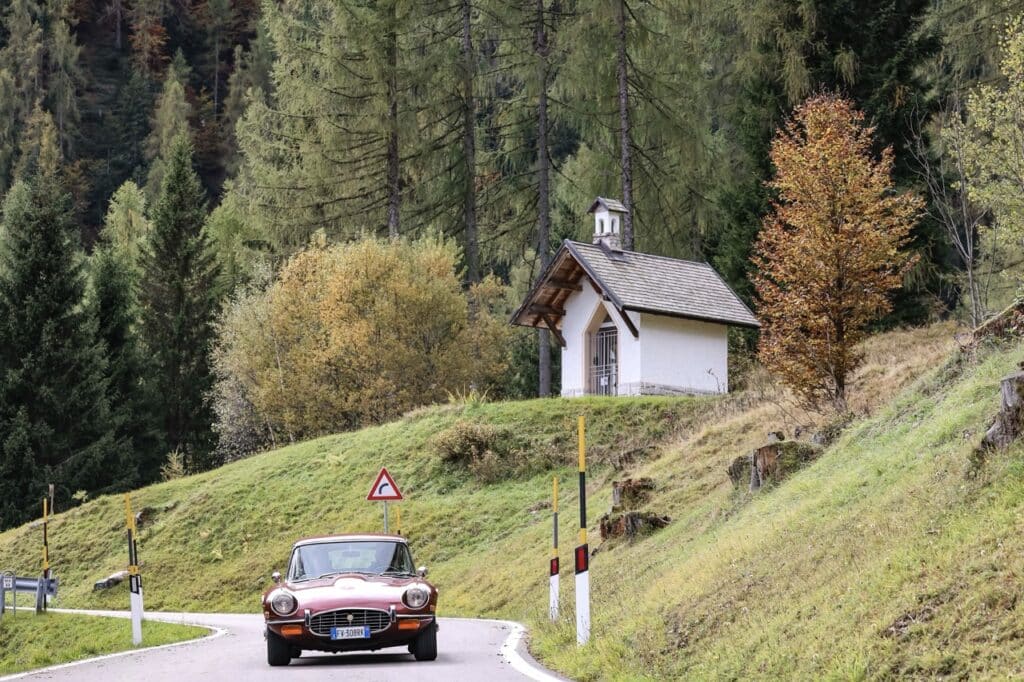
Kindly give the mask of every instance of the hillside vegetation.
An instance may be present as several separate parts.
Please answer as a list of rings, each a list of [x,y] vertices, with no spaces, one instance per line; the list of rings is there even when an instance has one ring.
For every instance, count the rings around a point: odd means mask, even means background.
[[[546,663],[576,678],[787,678],[1004,677],[1024,674],[1024,619],[1018,597],[1024,565],[1024,447],[992,455],[979,466],[970,456],[998,406],[997,380],[1024,358],[1018,346],[983,348],[969,358],[955,354],[951,326],[875,336],[866,346],[868,361],[855,378],[851,406],[862,414],[813,465],[754,495],[734,490],[724,470],[732,458],[763,442],[766,430],[802,424],[817,428],[820,417],[792,413],[769,382],[754,374],[746,391],[725,398],[542,400],[500,404],[467,403],[420,410],[393,424],[290,446],[203,474],[145,488],[132,495],[136,508],[147,508],[141,551],[149,608],[253,611],[271,570],[283,568],[289,544],[299,535],[380,529],[380,507],[363,500],[377,467],[386,463],[406,495],[402,520],[418,562],[427,564],[440,588],[442,612],[451,615],[493,615],[526,620],[533,628],[533,651]],[[563,620],[553,625],[546,621],[546,564],[551,512],[546,507],[552,471],[563,477],[562,564],[569,567],[576,520],[572,486],[576,413],[587,414],[592,471],[590,494],[595,638],[584,650],[574,647],[571,572],[563,576]],[[90,592],[92,581],[124,566],[122,500],[105,496],[57,517],[50,532],[55,569],[62,580],[61,606],[120,607],[128,603],[124,591]],[[607,507],[612,479],[652,475],[659,486],[648,507],[673,518],[668,528],[633,544],[600,543],[594,521]],[[24,527],[0,535],[0,556],[20,571],[32,571],[38,560],[39,528]],[[442,454],[471,443],[489,443],[491,455],[467,453],[468,466],[442,462]]]

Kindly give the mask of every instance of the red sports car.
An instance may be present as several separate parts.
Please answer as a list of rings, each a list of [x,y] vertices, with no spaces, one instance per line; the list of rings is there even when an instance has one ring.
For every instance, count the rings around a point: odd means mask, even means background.
[[[436,634],[438,627],[435,616],[438,591],[425,579],[426,567],[415,569],[406,538],[390,535],[338,535],[299,540],[293,547],[285,580],[276,572],[273,577],[275,585],[263,594],[262,601],[266,626],[267,659],[270,666],[286,665],[304,650],[339,652],[406,646],[417,660],[434,660],[437,655]]]

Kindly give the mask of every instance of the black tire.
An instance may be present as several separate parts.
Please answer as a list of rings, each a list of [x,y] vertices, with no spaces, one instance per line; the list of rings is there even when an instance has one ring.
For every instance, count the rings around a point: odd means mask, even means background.
[[[269,666],[286,666],[290,663],[292,656],[291,648],[285,640],[268,629],[266,634],[267,652],[267,661]]]
[[[436,624],[432,623],[427,629],[422,632],[410,646],[410,651],[414,656],[416,661],[434,661],[437,657]]]

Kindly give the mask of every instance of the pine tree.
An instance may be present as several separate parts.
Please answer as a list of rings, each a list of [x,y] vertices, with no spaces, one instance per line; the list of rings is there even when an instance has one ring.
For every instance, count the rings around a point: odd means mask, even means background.
[[[36,514],[36,504],[49,482],[55,483],[60,498],[68,501],[77,490],[92,493],[116,489],[134,482],[135,472],[124,444],[116,439],[106,396],[105,365],[101,344],[97,343],[95,320],[83,302],[85,288],[76,228],[70,221],[69,199],[54,173],[34,175],[26,186],[13,190],[5,207],[3,239],[0,260],[0,431],[4,435],[0,451],[4,492],[0,528],[23,522]]]
[[[154,388],[166,443],[169,449],[184,453],[192,470],[202,470],[212,466],[212,418],[207,396],[212,386],[209,358],[215,307],[213,292],[217,271],[202,228],[206,215],[204,192],[193,166],[191,142],[180,135],[172,145],[159,197],[153,211],[151,237],[142,258],[143,272],[139,299],[143,307],[143,337],[155,367]]]

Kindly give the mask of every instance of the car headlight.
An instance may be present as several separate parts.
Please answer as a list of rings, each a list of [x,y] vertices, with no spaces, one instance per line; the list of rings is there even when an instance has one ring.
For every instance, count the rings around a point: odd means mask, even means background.
[[[422,587],[418,586],[412,586],[403,593],[403,601],[405,605],[412,609],[419,609],[426,605],[429,600],[430,595],[428,591]]]
[[[280,590],[271,595],[269,602],[271,608],[278,616],[286,616],[295,612],[298,607],[297,599],[290,593],[286,591]]]

